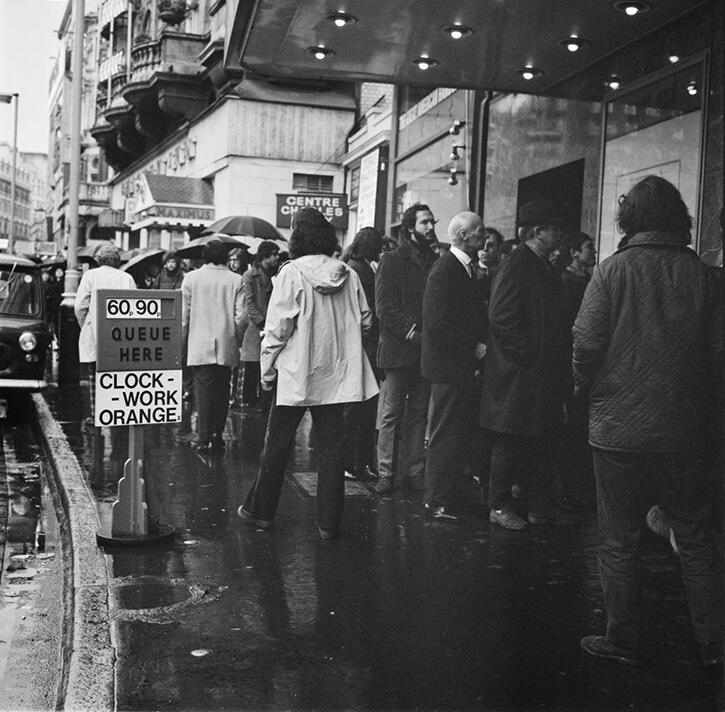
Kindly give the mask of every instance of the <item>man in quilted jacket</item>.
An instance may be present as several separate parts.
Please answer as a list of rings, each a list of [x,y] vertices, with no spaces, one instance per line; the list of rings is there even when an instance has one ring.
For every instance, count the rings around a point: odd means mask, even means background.
[[[719,405],[719,377],[723,361],[721,290],[715,276],[689,247],[692,220],[678,190],[663,178],[648,175],[619,200],[618,225],[624,236],[624,246],[599,266],[588,286],[574,326],[573,367],[576,392],[589,398],[590,443],[593,448],[599,519],[599,566],[608,620],[606,636],[586,636],[580,647],[590,655],[632,665],[641,663],[640,601],[638,548],[648,506],[645,494],[653,484],[679,549],[686,594],[703,665],[714,665],[723,661],[723,617],[722,572],[711,527],[713,496],[709,476]]]

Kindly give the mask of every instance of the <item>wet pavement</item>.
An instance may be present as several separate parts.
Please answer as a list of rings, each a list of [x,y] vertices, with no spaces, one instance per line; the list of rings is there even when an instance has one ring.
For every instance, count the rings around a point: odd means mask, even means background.
[[[53,709],[57,707],[62,682],[60,672],[64,646],[63,629],[63,576],[60,558],[60,535],[47,475],[47,463],[31,419],[29,399],[13,399],[8,419],[0,421],[0,574],[0,709],[7,710],[29,709],[34,710]]]
[[[348,483],[342,539],[323,543],[316,535],[313,496],[315,450],[308,417],[302,422],[273,532],[263,532],[241,525],[235,511],[256,474],[263,433],[261,414],[231,411],[225,434],[225,455],[204,460],[178,439],[179,426],[148,426],[145,432],[145,479],[150,511],[178,532],[172,545],[112,550],[112,611],[118,660],[116,697],[119,710],[402,709],[556,710],[721,710],[721,671],[706,675],[698,663],[676,559],[660,540],[647,540],[643,574],[647,639],[647,665],[636,670],[588,658],[577,647],[582,635],[603,632],[605,620],[596,568],[594,515],[577,528],[533,526],[525,533],[511,533],[488,524],[485,511],[472,507],[464,523],[454,527],[425,522],[420,492],[401,491],[382,499],[359,483]],[[124,428],[83,428],[80,415],[89,413],[85,389],[66,393],[50,390],[47,399],[87,475],[103,519],[109,513],[129,444]]]

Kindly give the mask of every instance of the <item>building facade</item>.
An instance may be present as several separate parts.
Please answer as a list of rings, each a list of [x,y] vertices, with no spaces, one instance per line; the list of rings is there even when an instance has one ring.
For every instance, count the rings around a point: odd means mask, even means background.
[[[49,247],[46,217],[47,213],[47,154],[18,151],[15,175],[16,186],[15,195],[15,228],[13,234],[14,248],[15,252],[26,252],[32,254],[56,249]],[[0,143],[0,248],[7,249],[11,219],[11,201],[13,174],[12,168],[13,152],[12,146],[6,143]]]
[[[289,0],[260,0],[253,5],[240,3],[225,66],[285,78],[293,75],[396,83],[389,143],[389,172],[384,204],[386,229],[395,234],[404,208],[417,201],[429,203],[443,227],[453,214],[469,208],[509,238],[517,236],[516,208],[537,196],[555,198],[565,211],[568,229],[585,231],[595,237],[601,260],[614,251],[619,239],[615,226],[617,199],[638,179],[651,172],[666,177],[679,188],[694,218],[693,245],[708,264],[722,264],[719,214],[723,203],[723,41],[725,37],[725,6],[714,0],[661,0],[657,3],[596,0],[576,5],[560,0],[539,4],[516,0],[494,7],[492,3],[448,4],[420,0],[413,16],[407,6],[375,0],[336,12],[323,12],[317,3],[306,4],[293,14],[280,11],[297,5]],[[317,56],[304,53],[307,45],[326,49]],[[396,43],[390,43],[390,27],[398,28]]]
[[[85,0],[85,23],[81,121],[81,169],[79,203],[79,245],[85,245],[88,241],[112,238],[114,232],[99,225],[99,215],[109,207],[109,191],[106,183],[111,173],[106,159],[90,132],[95,122],[97,59],[101,39],[99,33],[99,0]],[[67,247],[69,225],[68,217],[71,150],[71,104],[72,78],[71,65],[74,22],[72,0],[68,0],[58,33],[60,43],[58,55],[51,74],[49,89],[50,127],[48,165],[49,204],[48,209],[53,239],[61,251]]]
[[[111,170],[106,184],[109,206],[99,215],[100,226],[112,232],[124,250],[149,247],[174,248],[188,241],[216,220],[231,215],[251,215],[265,219],[287,234],[292,212],[305,202],[322,206],[334,217],[341,239],[347,227],[347,195],[343,162],[349,133],[356,121],[358,96],[355,82],[313,80],[280,82],[244,73],[227,72],[222,63],[238,4],[221,0],[190,3],[155,0],[104,0],[99,5],[97,63],[95,82],[95,115],[91,133]]]

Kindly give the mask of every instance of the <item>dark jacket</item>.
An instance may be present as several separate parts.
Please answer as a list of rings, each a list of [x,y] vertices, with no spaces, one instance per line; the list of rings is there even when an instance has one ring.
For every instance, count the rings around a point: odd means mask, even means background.
[[[576,274],[566,269],[561,275],[563,290],[563,309],[567,340],[567,347],[566,362],[570,365],[572,357],[572,328],[581,305],[586,288],[590,280],[590,276],[588,274],[581,276]],[[567,395],[570,396],[573,388],[573,379],[570,366],[567,375]]]
[[[573,370],[576,385],[590,396],[590,441],[593,446],[604,449],[640,452],[692,451],[702,446],[713,423],[723,352],[721,291],[718,280],[693,251],[683,245],[677,236],[659,232],[645,232],[633,236],[625,246],[600,265],[587,288],[574,328]]]
[[[261,332],[264,327],[269,299],[272,289],[271,279],[259,265],[252,265],[242,276],[242,286],[244,297],[245,312],[248,319],[248,325],[243,338],[241,348],[241,360],[247,362],[260,361]]]
[[[483,306],[477,281],[469,276],[467,271],[454,254],[448,252],[441,256],[431,269],[425,289],[423,303],[423,322],[421,372],[426,379],[436,383],[463,384],[472,380],[475,363],[474,353],[476,344],[482,337],[482,318]]]
[[[562,309],[562,286],[559,274],[530,248],[523,245],[509,256],[498,269],[493,286],[489,309],[489,329],[482,384],[481,425],[494,431],[525,436],[538,436],[550,429],[550,425],[561,418],[567,369],[566,354],[566,339]]]
[[[168,272],[165,268],[162,268],[155,281],[154,288],[159,289],[171,289],[169,290],[181,289],[181,287],[185,274],[182,269],[178,269],[173,273]]]
[[[426,245],[422,251],[422,258],[417,248],[413,247],[408,239],[403,239],[395,251],[383,254],[376,276],[375,287],[375,308],[380,326],[380,337],[377,356],[378,366],[385,369],[408,366],[420,367],[420,340],[406,340],[406,336],[415,324],[418,331],[422,328],[422,307],[424,286],[429,272],[437,257],[430,247]]]
[[[379,340],[379,323],[376,315],[375,306],[375,274],[369,263],[365,260],[350,259],[348,263],[349,267],[355,271],[360,279],[361,284],[372,315],[372,323],[368,332],[363,335],[363,347],[374,370],[376,369],[377,359],[377,352]]]

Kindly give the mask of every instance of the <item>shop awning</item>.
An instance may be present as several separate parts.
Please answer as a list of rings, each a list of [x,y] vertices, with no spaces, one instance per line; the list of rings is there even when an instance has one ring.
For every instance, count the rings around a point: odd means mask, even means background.
[[[480,0],[464,3],[451,3],[438,0],[397,1],[383,0],[350,0],[344,4],[344,12],[333,12],[328,0],[240,0],[225,61],[227,71],[251,70],[267,76],[336,80],[358,80],[543,94],[563,79],[705,3],[701,0],[653,0],[630,2],[603,0]],[[580,40],[580,48],[573,52],[567,47],[575,37]],[[522,73],[528,66],[536,70],[528,81]],[[636,13],[626,12],[629,5],[640,8]],[[662,52],[679,50],[663,46]]]
[[[212,223],[215,218],[213,187],[201,179],[145,173],[136,183],[133,196],[128,202],[126,210],[126,221],[132,230],[144,228],[182,229],[204,227]]]

